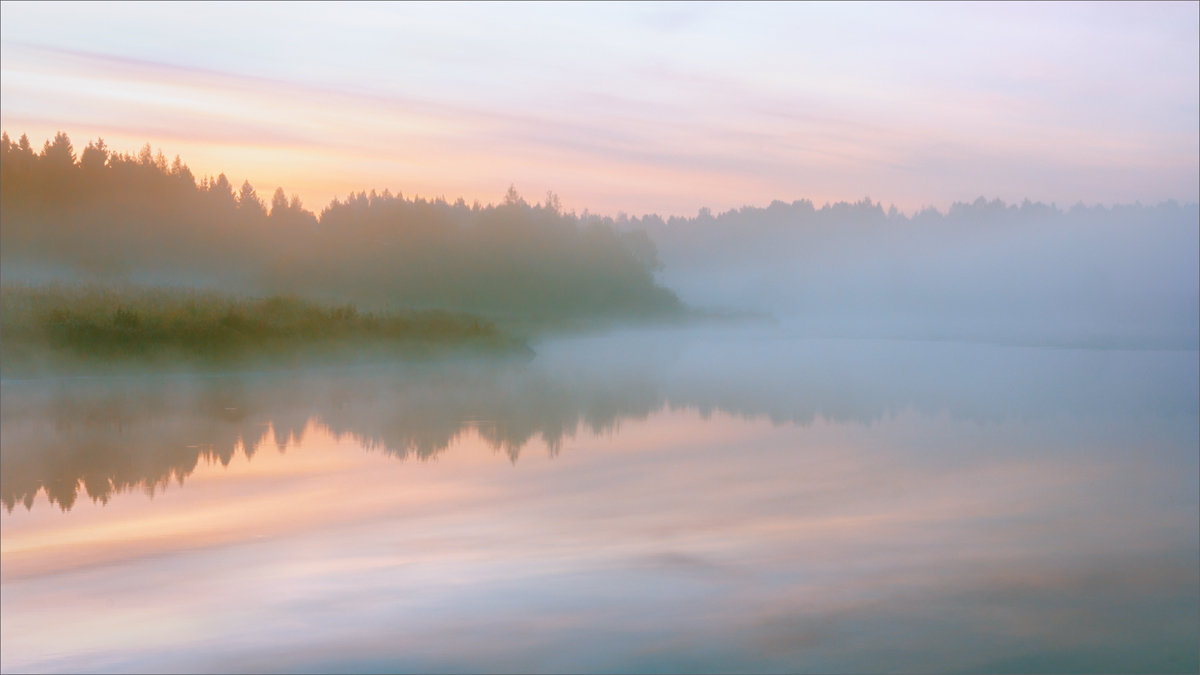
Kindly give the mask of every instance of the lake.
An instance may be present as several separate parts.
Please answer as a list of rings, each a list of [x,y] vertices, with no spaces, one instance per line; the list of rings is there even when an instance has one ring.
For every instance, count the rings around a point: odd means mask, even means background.
[[[1200,364],[1197,351],[1076,349],[988,343],[807,338],[783,325],[767,323],[630,331],[543,340],[531,360],[380,364],[303,371],[4,380],[2,403],[0,658],[5,672],[122,671],[719,672],[1196,672],[1200,667]]]

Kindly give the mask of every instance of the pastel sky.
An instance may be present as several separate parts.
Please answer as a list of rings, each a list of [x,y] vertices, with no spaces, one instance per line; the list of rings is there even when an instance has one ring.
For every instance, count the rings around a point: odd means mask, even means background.
[[[605,4],[3,3],[0,27],[0,125],[14,137],[25,131],[37,146],[61,129],[81,148],[97,136],[119,151],[135,151],[146,142],[186,161],[198,175],[225,172],[235,183],[247,178],[265,195],[280,185],[317,210],[334,197],[364,188],[497,202],[510,184],[534,201],[553,189],[569,210],[691,215],[704,205],[715,210],[805,198],[818,202],[870,198],[908,210],[987,198],[1087,204],[1200,200],[1200,3],[932,4]]]

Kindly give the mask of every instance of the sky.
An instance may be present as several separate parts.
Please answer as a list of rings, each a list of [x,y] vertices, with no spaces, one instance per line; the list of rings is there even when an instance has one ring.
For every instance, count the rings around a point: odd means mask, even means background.
[[[1200,200],[1200,3],[926,4],[772,3],[366,4],[278,3],[2,3],[0,27],[0,126],[14,138],[26,132],[36,147],[59,130],[68,132],[78,150],[99,136],[114,150],[134,152],[147,143],[185,161],[200,176],[225,172],[236,185],[248,178],[264,196],[280,186],[317,211],[335,197],[370,189],[487,203],[500,201],[510,184],[532,202],[554,190],[569,211],[693,216],[702,206],[718,211],[777,200],[856,201],[865,197],[909,211],[981,197],[1068,205]]]

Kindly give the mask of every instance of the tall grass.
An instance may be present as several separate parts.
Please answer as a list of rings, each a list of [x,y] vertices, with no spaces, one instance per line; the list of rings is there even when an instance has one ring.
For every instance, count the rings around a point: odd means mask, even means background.
[[[526,351],[524,343],[479,318],[441,311],[361,312],[352,305],[326,306],[293,297],[246,298],[192,289],[6,285],[0,289],[0,360],[6,373],[47,368],[57,369],[108,364],[146,363],[159,366],[172,363],[226,365],[252,361],[261,363],[330,356],[349,357],[371,355],[419,356],[463,348],[490,351]]]

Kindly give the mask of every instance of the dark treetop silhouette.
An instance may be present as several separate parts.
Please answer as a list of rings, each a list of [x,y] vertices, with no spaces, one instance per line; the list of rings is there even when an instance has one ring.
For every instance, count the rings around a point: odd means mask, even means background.
[[[361,192],[329,204],[317,217],[278,189],[267,207],[248,182],[236,190],[223,175],[197,183],[187,167],[145,147],[137,157],[110,153],[101,141],[91,142],[76,161],[70,140],[62,132],[36,153],[25,138],[2,141],[2,265],[4,280],[95,280],[203,286],[256,295],[286,294],[365,307],[441,308],[542,325],[583,320],[679,316],[684,305],[758,311],[800,318],[810,334],[988,339],[1092,346],[1196,348],[1200,334],[1200,206],[1170,202],[1155,206],[1071,207],[980,200],[952,206],[946,214],[928,208],[910,217],[867,200],[816,207],[806,200],[686,218],[650,216],[609,218],[563,213],[552,193],[542,204],[529,205],[511,189],[502,203],[489,206]]]
[[[199,181],[177,157],[172,163],[147,145],[137,156],[109,152],[102,140],[91,143],[77,157],[68,136],[61,132],[36,153],[24,135],[15,143],[5,133],[0,144],[0,204],[4,217],[0,254],[6,280],[91,280],[202,286],[258,295],[291,294],[322,301],[355,302],[364,307],[436,308],[536,320],[647,317],[678,313],[682,307],[675,295],[653,281],[657,257],[645,234],[619,232],[608,223],[563,214],[552,194],[544,204],[529,205],[512,190],[502,204],[485,206],[363,192],[332,202],[317,216],[278,189],[267,206],[247,181],[236,190],[224,175]]]

